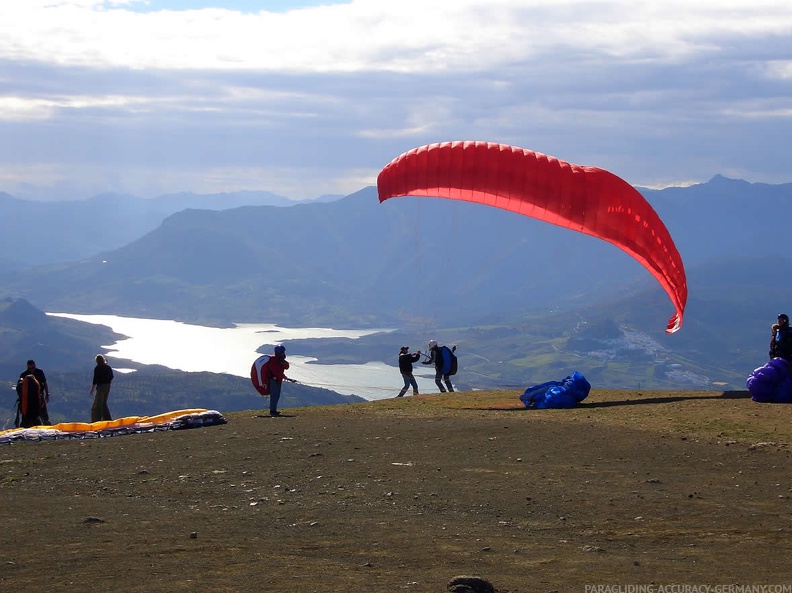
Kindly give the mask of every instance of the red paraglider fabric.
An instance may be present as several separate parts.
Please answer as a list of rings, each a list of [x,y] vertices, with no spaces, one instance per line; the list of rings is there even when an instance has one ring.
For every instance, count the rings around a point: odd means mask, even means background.
[[[603,239],[617,246],[641,263],[660,282],[677,310],[665,329],[669,334],[681,328],[687,297],[686,275],[680,255],[665,225],[651,206],[637,190],[617,176],[603,169],[572,164],[550,156],[517,147],[489,142],[467,141],[438,143],[415,148],[397,157],[379,173],[377,183],[380,202],[399,196],[438,197],[473,202],[500,208]]]

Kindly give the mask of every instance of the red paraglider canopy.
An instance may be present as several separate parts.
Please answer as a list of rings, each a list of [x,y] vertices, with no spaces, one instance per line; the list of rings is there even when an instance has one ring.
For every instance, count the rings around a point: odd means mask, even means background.
[[[665,329],[668,334],[681,328],[687,297],[686,275],[680,255],[667,229],[653,208],[637,190],[616,175],[600,168],[574,165],[550,156],[517,147],[494,143],[468,141],[438,143],[415,148],[397,157],[379,173],[377,184],[380,203],[392,197],[405,196],[437,197],[474,202],[504,209],[599,238],[614,244],[637,260],[658,280],[677,310]]]

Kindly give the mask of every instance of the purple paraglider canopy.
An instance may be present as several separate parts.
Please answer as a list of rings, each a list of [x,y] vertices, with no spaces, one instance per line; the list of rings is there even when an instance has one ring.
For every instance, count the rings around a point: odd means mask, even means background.
[[[792,363],[782,358],[774,358],[766,364],[754,370],[747,378],[746,385],[754,401],[765,403],[792,403]]]

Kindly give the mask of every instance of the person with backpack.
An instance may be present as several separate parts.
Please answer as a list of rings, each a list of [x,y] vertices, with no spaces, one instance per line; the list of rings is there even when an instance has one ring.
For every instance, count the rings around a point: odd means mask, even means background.
[[[435,382],[441,393],[447,392],[455,392],[449,376],[456,374],[457,368],[457,358],[455,354],[456,346],[449,348],[446,346],[439,346],[435,340],[429,342],[429,351],[428,359],[422,362],[426,365],[434,364],[436,373],[435,378]]]
[[[96,365],[93,375],[93,381],[90,391],[91,396],[95,393],[94,401],[91,410],[91,422],[106,421],[112,419],[107,403],[112,381],[114,377],[113,371],[102,354],[98,354],[95,358]]]
[[[403,397],[411,385],[412,387],[414,396],[419,395],[417,382],[413,374],[413,364],[419,360],[421,354],[420,350],[413,354],[409,353],[409,346],[402,346],[398,357],[399,369],[404,381],[404,386],[396,397]]]
[[[770,350],[769,354],[770,358],[782,358],[788,361],[792,361],[792,329],[789,324],[789,318],[787,314],[782,313],[777,316],[777,322],[771,326],[772,337],[770,343]]]
[[[274,354],[261,356],[253,365],[251,372],[251,378],[259,393],[270,396],[270,402],[269,406],[270,416],[275,417],[281,416],[281,413],[276,409],[280,398],[283,379],[297,384],[297,381],[286,376],[285,372],[290,366],[286,358],[286,349],[282,344],[274,347]]]
[[[37,367],[35,361],[31,359],[27,361],[27,369],[21,373],[19,379],[22,380],[25,376],[33,375],[39,384],[40,390],[40,403],[39,416],[41,421],[41,425],[50,425],[47,407],[49,401],[50,395],[46,377],[42,369]]]

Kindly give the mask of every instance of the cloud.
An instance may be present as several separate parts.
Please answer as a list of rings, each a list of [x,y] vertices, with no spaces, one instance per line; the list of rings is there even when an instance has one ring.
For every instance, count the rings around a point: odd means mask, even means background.
[[[264,189],[295,198],[356,190],[375,181],[377,170],[404,150],[429,142],[474,138],[516,144],[570,161],[608,168],[637,185],[680,182],[736,172],[752,181],[789,181],[787,157],[792,129],[792,55],[788,41],[792,23],[792,4],[784,1],[746,0],[649,2],[566,0],[359,0],[273,12],[244,12],[223,7],[165,11],[137,0],[28,0],[0,3],[0,190],[27,196],[57,197],[59,184],[91,191],[138,191],[146,195],[185,190]]]
[[[0,15],[0,55],[67,66],[110,67],[139,69],[304,72],[420,72],[488,70],[519,60],[539,59],[572,49],[601,59],[670,60],[716,52],[732,40],[768,36],[787,37],[792,23],[792,4],[777,1],[721,2],[674,0],[661,3],[616,1],[598,2],[551,0],[456,0],[453,4],[442,0],[357,0],[349,3],[305,8],[282,13],[269,12],[245,13],[219,8],[184,11],[135,12],[127,9],[132,2],[109,3],[98,0],[28,0],[18,3],[4,3]]]

